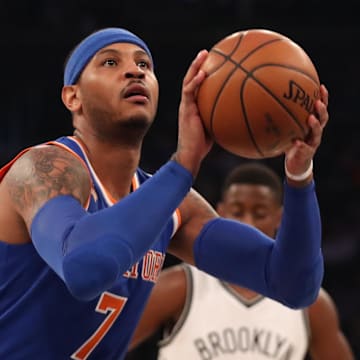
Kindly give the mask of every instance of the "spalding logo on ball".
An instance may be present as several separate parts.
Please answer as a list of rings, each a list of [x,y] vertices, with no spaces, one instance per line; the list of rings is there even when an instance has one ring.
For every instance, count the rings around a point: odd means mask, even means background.
[[[205,127],[216,143],[229,152],[247,158],[268,158],[280,155],[289,147],[294,139],[303,139],[307,136],[309,129],[307,122],[309,115],[314,112],[314,104],[320,95],[320,81],[315,67],[307,53],[296,43],[284,35],[265,29],[252,29],[244,31],[240,31],[230,35],[220,41],[212,47],[202,68],[208,75],[200,87],[197,97],[200,114]]]

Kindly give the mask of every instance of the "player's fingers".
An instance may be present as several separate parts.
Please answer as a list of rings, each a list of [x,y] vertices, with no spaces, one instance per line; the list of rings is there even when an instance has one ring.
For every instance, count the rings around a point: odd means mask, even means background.
[[[312,113],[309,117],[308,123],[311,130],[310,129],[310,134],[306,142],[310,147],[317,148],[320,144],[321,140],[323,131],[323,126],[319,120],[319,119],[315,117]]]
[[[320,87],[320,97],[322,101],[325,105],[326,107],[328,106],[329,94],[327,89],[323,83]]]
[[[183,86],[185,86],[190,82],[191,82],[196,75],[198,73],[201,66],[207,57],[208,55],[208,51],[206,50],[201,50],[197,55],[195,59],[192,62],[184,78],[183,82]]]
[[[327,106],[323,101],[319,100],[318,99],[315,103],[315,110],[319,121],[322,128],[323,128],[326,126],[329,119],[329,115],[327,110]]]
[[[203,70],[199,70],[199,71],[193,78],[190,82],[183,87],[183,93],[187,96],[191,98],[196,97],[196,96],[198,89],[199,86],[205,78],[206,76],[205,72]]]

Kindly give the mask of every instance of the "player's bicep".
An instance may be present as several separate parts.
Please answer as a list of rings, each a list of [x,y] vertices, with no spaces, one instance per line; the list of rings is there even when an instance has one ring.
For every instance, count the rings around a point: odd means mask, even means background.
[[[172,240],[168,249],[168,252],[174,255],[184,261],[190,264],[194,264],[193,245],[203,226],[212,219],[219,216],[210,204],[196,191],[193,188],[186,197],[180,207],[181,219],[181,226]]]
[[[54,146],[50,146],[35,147],[27,152],[16,161],[5,177],[4,181],[10,200],[11,204],[24,220],[29,230],[33,219],[38,210],[49,200],[59,195],[71,195],[77,199],[84,207],[89,197],[91,187],[90,178],[87,170],[80,160],[66,150]]]
[[[349,344],[342,331],[337,308],[335,302],[325,290],[321,287],[319,295],[315,303],[309,307],[310,327],[311,331],[310,352],[314,358],[325,359],[342,359],[350,360],[354,358]],[[328,344],[332,344],[330,348]]]

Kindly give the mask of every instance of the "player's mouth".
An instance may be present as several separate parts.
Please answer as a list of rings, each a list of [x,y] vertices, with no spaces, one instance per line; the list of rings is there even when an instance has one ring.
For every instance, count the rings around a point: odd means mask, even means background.
[[[132,101],[132,102],[141,103],[145,103],[149,101],[150,95],[149,91],[147,90],[145,86],[140,83],[133,83],[128,86],[125,89],[124,94],[123,92],[123,97]]]

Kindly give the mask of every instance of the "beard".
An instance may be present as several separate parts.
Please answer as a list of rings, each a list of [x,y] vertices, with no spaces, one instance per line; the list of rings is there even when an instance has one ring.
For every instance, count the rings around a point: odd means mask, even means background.
[[[150,122],[143,116],[136,116],[129,118],[124,120],[124,118],[122,121],[118,120],[117,123],[119,123],[120,127],[124,129],[124,130],[128,129],[130,131],[143,131],[147,132],[147,131],[150,126]]]
[[[150,114],[139,107],[138,111],[124,112],[116,113],[103,106],[97,106],[96,101],[88,102],[84,100],[84,105],[86,105],[82,108],[87,110],[83,115],[87,120],[86,121],[92,130],[93,134],[102,142],[110,142],[116,144],[122,144],[132,146],[141,146],[144,137],[151,126],[155,116],[155,114]]]
[[[116,144],[121,144],[131,146],[140,146],[152,123],[148,118],[142,115],[133,116],[126,118],[110,118],[102,114],[102,116],[93,117],[94,120],[92,125],[99,139],[104,142],[110,142]]]
[[[133,117],[117,122],[118,126],[118,138],[121,137],[123,143],[126,143],[130,145],[137,145],[143,141],[143,139],[151,126],[151,122],[147,119],[143,117],[139,116],[137,117]]]

